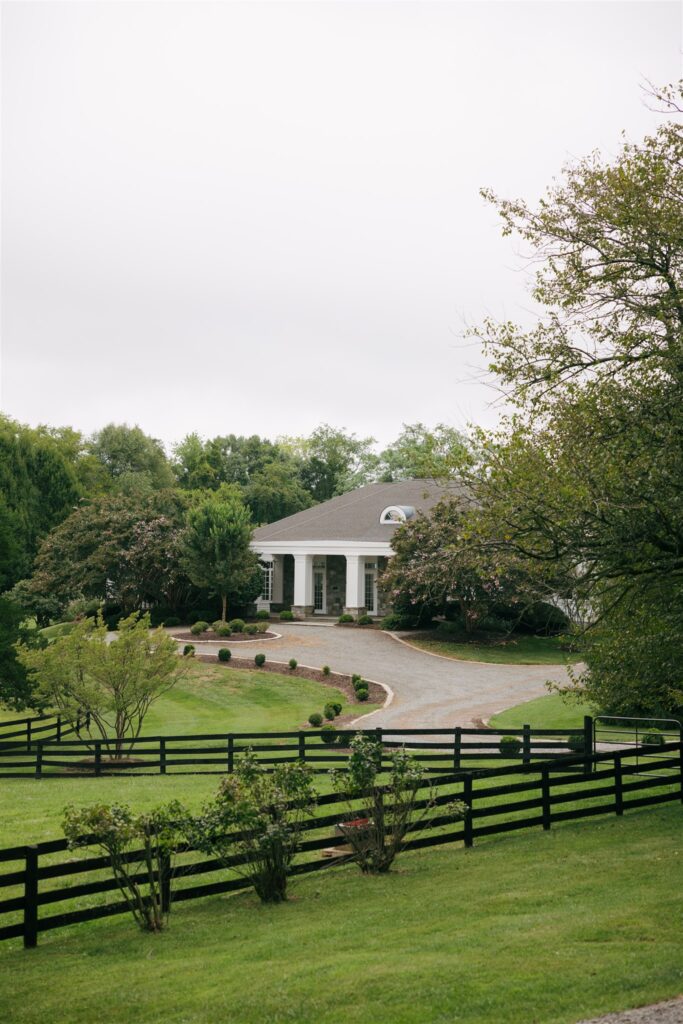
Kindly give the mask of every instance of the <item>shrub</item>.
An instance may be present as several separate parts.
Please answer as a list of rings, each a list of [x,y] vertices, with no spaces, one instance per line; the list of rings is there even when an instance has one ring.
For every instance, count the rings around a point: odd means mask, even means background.
[[[358,674],[353,673],[351,677],[351,681],[353,686],[355,687],[357,683],[361,681],[362,677]]]
[[[330,745],[335,743],[337,738],[337,730],[332,724],[327,724],[321,727],[321,738],[323,743]]]
[[[258,629],[257,624],[251,623],[245,625],[243,630],[246,635],[252,636],[257,634]]]
[[[503,736],[499,743],[499,749],[501,754],[511,756],[518,755],[522,747],[522,741],[514,736]]]
[[[335,701],[329,703],[334,710],[336,715],[340,715],[342,711],[342,706],[341,702]]]
[[[180,618],[173,616],[168,616],[161,625],[168,627],[175,627],[180,626],[181,622]]]
[[[219,637],[229,637],[232,633],[231,627],[226,623],[222,623],[215,631]]]
[[[294,617],[292,610],[282,610],[279,615],[280,621],[293,621]]]
[[[270,614],[269,610],[265,609],[259,609],[256,613],[255,617],[259,620],[264,621],[268,621],[270,618]]]
[[[348,613],[344,613],[338,617],[338,624],[343,624],[354,623],[354,616]]]
[[[245,628],[245,623],[243,619],[235,618],[228,623],[230,627],[234,633],[240,633],[244,632]]]
[[[380,623],[381,629],[392,631],[399,631],[412,629],[414,625],[414,620],[412,616],[399,613],[391,613],[383,618]]]
[[[264,621],[259,621],[255,626],[256,633],[262,634],[268,631],[268,623]]]
[[[326,704],[323,710],[324,717],[328,720],[333,720],[336,716],[335,707],[331,704]]]
[[[367,681],[366,681],[360,677],[355,677],[353,682],[354,690],[363,689],[369,689]]]
[[[219,629],[223,624],[224,626],[223,620],[215,620],[211,625],[212,632],[213,631],[217,633]]]
[[[364,626],[373,624],[374,620],[370,615],[365,614],[361,616],[357,619],[359,626]]]
[[[585,737],[581,734],[579,734],[570,736],[567,742],[568,749],[574,753],[579,754],[584,753],[585,749]]]
[[[350,746],[351,742],[356,734],[353,732],[344,731],[338,733],[338,742],[339,746],[348,748]]]
[[[331,672],[330,667],[331,666],[325,665],[324,665],[321,670],[323,675],[325,676],[329,676]]]
[[[231,653],[230,649],[224,648],[220,648],[218,651],[218,660],[222,662],[229,662],[231,658]]]
[[[207,621],[199,620],[191,626],[190,631],[192,635],[198,636],[207,631],[209,627]]]
[[[185,644],[183,650],[183,656],[194,656],[195,652],[195,648],[193,644]]]
[[[254,660],[256,666],[261,667],[265,664],[266,660],[266,654],[260,653],[255,655]]]
[[[663,746],[665,741],[663,734],[658,730],[654,729],[643,735],[642,740],[643,745],[654,746]]]
[[[309,724],[314,728],[318,728],[322,725],[323,721],[323,716],[318,711],[309,715],[308,720]]]
[[[187,622],[191,625],[198,621],[206,621],[207,623],[213,619],[213,614],[215,614],[215,609],[212,610],[200,609],[189,613],[187,617]]]
[[[358,701],[363,702],[367,701],[369,697],[369,692],[367,688],[360,688],[356,690],[356,697]]]
[[[288,663],[289,669],[293,671],[297,668],[298,664],[297,660],[295,658],[291,658]]]

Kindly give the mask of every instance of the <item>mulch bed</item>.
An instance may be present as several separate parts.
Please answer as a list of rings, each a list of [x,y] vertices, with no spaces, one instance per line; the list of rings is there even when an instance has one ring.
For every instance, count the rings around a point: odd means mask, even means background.
[[[264,640],[277,638],[278,634],[268,631],[256,634],[238,633],[232,633],[230,636],[222,637],[217,636],[213,631],[207,631],[203,634],[197,635],[188,632],[173,633],[172,638],[179,641],[198,642],[219,642],[225,645],[242,642]]]
[[[367,702],[358,701],[352,684],[350,675],[332,672],[328,675],[324,675],[319,669],[300,667],[294,670],[289,669],[286,663],[266,662],[262,667],[255,666],[253,659],[239,658],[234,657],[228,662],[221,662],[211,655],[197,654],[195,659],[200,661],[218,665],[226,669],[245,669],[289,675],[311,680],[341,691],[354,706],[362,710],[366,703],[383,704],[386,697],[386,691],[380,686],[373,682],[368,682],[369,697]],[[334,724],[341,724],[346,717],[350,719],[355,716],[341,716],[336,719]]]

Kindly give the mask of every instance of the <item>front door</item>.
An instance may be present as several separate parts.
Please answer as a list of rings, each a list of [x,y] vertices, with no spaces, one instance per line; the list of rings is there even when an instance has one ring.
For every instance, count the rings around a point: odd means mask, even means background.
[[[366,563],[365,568],[364,603],[367,615],[377,615],[377,568],[376,563]]]
[[[326,576],[325,567],[320,567],[314,566],[313,573],[314,613],[322,614],[326,614]]]

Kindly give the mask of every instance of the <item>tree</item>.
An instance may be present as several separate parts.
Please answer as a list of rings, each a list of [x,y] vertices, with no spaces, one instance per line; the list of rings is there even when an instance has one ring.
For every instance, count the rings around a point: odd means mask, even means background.
[[[18,647],[18,659],[37,686],[37,693],[42,702],[64,716],[74,727],[83,713],[90,713],[90,734],[104,741],[105,747],[115,759],[123,758],[129,740],[139,737],[149,707],[177,683],[185,674],[186,664],[178,655],[176,642],[161,629],[150,632],[150,616],[135,613],[120,621],[116,638],[108,643],[106,626],[102,619],[87,618],[76,623],[69,634],[59,637],[44,649],[33,649],[23,644]]]
[[[203,441],[195,432],[174,447],[174,469],[179,485],[188,489],[207,488],[216,489],[223,484],[235,484],[245,487],[256,477],[272,465],[289,461],[277,444],[256,435],[248,436],[226,435]]]
[[[88,445],[88,450],[101,464],[118,487],[130,485],[130,477],[143,476],[148,482],[151,489],[171,487],[174,481],[173,473],[169,464],[161,441],[146,435],[139,426],[130,427],[126,424],[118,424],[110,423],[92,436]]]
[[[187,525],[183,539],[183,564],[192,582],[219,595],[222,603],[222,622],[226,621],[228,600],[251,601],[261,592],[262,580],[259,559],[250,547],[252,529],[248,509],[234,498],[222,500],[220,495],[212,496],[190,509],[187,516]]]
[[[312,769],[302,762],[269,766],[261,765],[252,753],[248,753],[236,763],[234,774],[226,776],[221,783],[217,797],[203,808],[201,815],[187,818],[186,833],[192,846],[212,855],[232,870],[244,875],[250,880],[263,903],[277,903],[286,900],[287,878],[292,860],[299,846],[303,824],[312,812],[315,800]]]
[[[509,323],[485,323],[482,332],[493,367],[516,410],[493,436],[480,436],[480,462],[469,478],[470,490],[500,541],[523,558],[563,575],[568,595],[591,608],[595,625],[587,650],[590,685],[610,680],[606,655],[621,629],[625,664],[652,688],[653,700],[661,679],[632,631],[623,629],[625,608],[649,635],[659,612],[650,616],[647,607],[682,609],[683,525],[683,127],[674,118],[640,143],[626,142],[611,164],[596,154],[565,169],[562,180],[532,209],[522,201],[500,201],[485,193],[500,209],[506,233],[517,232],[531,247],[538,266],[533,295],[544,310],[537,324],[526,332]],[[663,639],[672,637],[671,622],[661,630]]]
[[[466,455],[467,443],[463,435],[456,429],[441,423],[430,429],[420,422],[413,424],[404,424],[402,432],[396,440],[381,453],[378,474],[381,480],[388,481],[418,478],[448,479],[457,475],[461,468],[462,462]]]
[[[40,707],[40,701],[36,696],[34,687],[17,655],[16,645],[22,642],[25,646],[38,647],[42,645],[37,630],[28,629],[23,623],[24,614],[21,608],[5,596],[0,596],[0,705],[7,707],[14,711],[20,711],[30,708]]]
[[[301,482],[316,502],[324,501],[370,482],[374,479],[378,459],[371,449],[375,442],[373,437],[359,438],[353,433],[347,434],[344,429],[337,429],[323,423],[307,438],[282,437],[278,439],[280,446],[292,456],[302,461]]]
[[[252,477],[251,481],[243,489],[244,501],[249,508],[254,522],[261,524],[273,522],[309,507],[314,502],[301,483],[296,472],[286,462],[274,462],[268,464]]]

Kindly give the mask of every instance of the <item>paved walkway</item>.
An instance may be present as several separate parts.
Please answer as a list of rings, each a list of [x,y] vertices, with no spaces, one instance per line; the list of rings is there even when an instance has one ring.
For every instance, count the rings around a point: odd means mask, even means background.
[[[344,629],[332,626],[276,623],[273,628],[282,635],[281,639],[232,646],[233,655],[248,657],[262,650],[271,660],[287,662],[292,656],[302,664],[318,667],[328,664],[333,671],[356,673],[390,686],[395,694],[390,706],[375,713],[369,721],[376,726],[400,728],[469,726],[513,705],[546,694],[545,681],[563,681],[568,678],[563,666],[493,665],[453,660],[434,656],[407,646],[388,634],[377,630]],[[195,643],[199,653],[216,653],[216,644]]]

